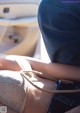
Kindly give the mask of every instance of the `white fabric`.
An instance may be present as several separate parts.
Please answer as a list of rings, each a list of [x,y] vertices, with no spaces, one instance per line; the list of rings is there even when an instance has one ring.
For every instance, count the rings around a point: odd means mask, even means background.
[[[22,105],[23,101],[25,97],[25,93],[26,95],[25,90],[26,88],[27,90],[27,84],[26,84],[24,79],[20,76],[19,72],[8,71],[4,70],[6,71],[0,71],[0,100],[3,104],[7,106],[13,110],[17,112],[19,112],[20,109]]]

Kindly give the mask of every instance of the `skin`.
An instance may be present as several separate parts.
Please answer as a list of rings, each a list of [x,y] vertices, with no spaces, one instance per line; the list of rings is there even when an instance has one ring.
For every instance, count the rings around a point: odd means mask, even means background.
[[[33,113],[37,112],[40,113],[46,113],[47,107],[48,104],[51,99],[51,98],[53,94],[47,94],[43,92],[40,92],[42,91],[35,89],[34,91],[34,87],[31,85],[30,84],[29,89],[28,104],[28,106],[26,102],[25,108],[23,113],[28,113],[28,112]],[[6,60],[2,58],[1,60],[0,58],[1,62],[0,60],[1,66],[1,70],[10,70],[17,71],[21,70],[20,66],[15,62],[10,60]],[[43,80],[41,79],[39,78],[41,77],[36,76],[37,81],[38,79],[39,81],[39,82],[38,86],[42,88],[45,87],[50,88],[48,89],[53,89],[53,86],[54,88],[53,82],[52,82],[48,80],[47,79],[47,83],[44,78]],[[26,62],[27,70],[30,70],[30,66],[27,64],[30,64]],[[35,83],[37,83],[37,82],[35,79]],[[37,106],[38,109],[36,109]],[[41,85],[40,83],[41,80]],[[46,96],[46,101],[45,99]],[[40,104],[37,104],[38,103]]]
[[[50,79],[54,80],[55,79],[59,80],[58,79],[66,80],[70,80],[74,81],[72,80],[76,81],[74,80],[80,81],[80,67],[69,65],[62,64],[56,63],[44,63],[39,60],[35,60],[32,58],[27,58],[26,56],[26,59],[30,64],[33,70],[39,71],[43,73],[42,75],[38,75],[44,78]],[[17,71],[22,69],[20,67],[17,63],[17,62],[11,60],[3,59],[5,58],[0,58],[0,69],[3,70],[10,70]]]
[[[57,79],[72,80],[75,80],[80,81],[80,67],[67,65],[63,64],[53,63],[48,63],[48,64],[36,61],[29,60],[29,62],[34,70],[40,71],[44,73],[43,74],[42,76],[47,78],[50,79],[54,79],[52,80]]]
[[[46,63],[39,61],[41,60],[36,60],[32,58],[26,57],[26,59],[31,66],[33,70],[39,71],[43,73],[42,75],[37,75],[40,77],[53,80],[59,79],[71,81],[75,80],[80,81],[80,67],[68,65],[61,64],[55,63]],[[0,69],[3,70],[10,70],[17,71],[21,70],[21,68],[18,64],[17,62],[11,60],[3,59],[5,58],[0,58]],[[15,113],[15,112],[10,110],[8,107],[9,111],[8,109],[8,113]],[[70,112],[70,113],[74,113],[74,110],[73,110],[71,111]],[[26,113],[26,110],[23,112]],[[80,107],[78,108],[79,110],[80,108]]]

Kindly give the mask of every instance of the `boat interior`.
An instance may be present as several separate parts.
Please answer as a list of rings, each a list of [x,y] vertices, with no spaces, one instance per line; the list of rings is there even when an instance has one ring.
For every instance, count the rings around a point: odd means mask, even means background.
[[[22,55],[31,56],[35,57],[40,58],[41,52],[41,36],[38,24],[37,16],[38,10],[38,8],[40,0],[10,0],[12,1],[8,0],[0,0],[0,52],[1,54],[14,55]]]

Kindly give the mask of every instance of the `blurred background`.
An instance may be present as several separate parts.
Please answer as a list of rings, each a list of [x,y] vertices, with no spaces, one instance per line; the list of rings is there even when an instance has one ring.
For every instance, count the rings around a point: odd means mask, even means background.
[[[49,62],[49,58],[47,54],[47,53],[42,37],[38,24],[37,18],[38,8],[41,1],[42,0],[0,0],[0,54],[15,55],[29,56],[32,57],[40,59],[47,62],[48,60]]]

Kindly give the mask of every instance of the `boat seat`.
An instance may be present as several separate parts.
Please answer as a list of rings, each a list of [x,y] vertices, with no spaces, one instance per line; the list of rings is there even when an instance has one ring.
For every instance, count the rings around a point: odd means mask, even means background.
[[[0,0],[0,53],[7,54],[23,55],[32,56],[36,46],[37,41],[39,37],[39,32],[40,34],[37,20],[37,16],[39,1],[41,0]]]
[[[34,26],[32,27],[37,26],[38,26],[37,19],[37,17],[24,17],[26,18],[22,18],[14,19],[13,20],[11,19],[12,20],[7,19],[2,18],[4,19],[1,18],[0,21],[0,26],[19,26],[28,27],[32,26],[30,27]]]
[[[26,17],[27,16],[28,17],[32,16],[36,16],[37,14],[39,2],[41,0],[0,0],[0,17],[2,18],[6,18],[7,19],[8,18],[9,19]]]

